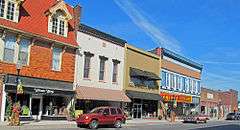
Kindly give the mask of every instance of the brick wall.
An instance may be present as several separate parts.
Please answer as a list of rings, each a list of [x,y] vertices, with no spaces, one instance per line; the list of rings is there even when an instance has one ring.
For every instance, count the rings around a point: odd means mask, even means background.
[[[202,106],[206,106],[210,107],[217,106],[219,103],[220,99],[219,92],[217,91],[205,88],[201,88],[201,96],[200,94],[201,98],[200,97],[201,104]],[[213,98],[209,98],[208,95],[211,94],[213,95]]]
[[[30,61],[29,66],[26,66],[21,69],[20,74],[20,75],[32,77],[49,79],[54,80],[59,80],[73,82],[74,80],[75,57],[75,51],[74,49],[66,48],[62,55],[62,60],[61,71],[54,71],[50,68],[52,68],[52,53],[51,44],[37,41],[34,44],[31,48],[30,57]],[[7,63],[0,61],[0,72],[2,72],[6,74],[16,74],[16,64]]]

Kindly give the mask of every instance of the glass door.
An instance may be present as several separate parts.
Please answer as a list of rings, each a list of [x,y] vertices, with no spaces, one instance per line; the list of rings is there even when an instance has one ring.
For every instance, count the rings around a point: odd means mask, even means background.
[[[137,119],[143,118],[142,117],[142,104],[133,104],[132,114],[133,112],[132,117],[132,118]]]

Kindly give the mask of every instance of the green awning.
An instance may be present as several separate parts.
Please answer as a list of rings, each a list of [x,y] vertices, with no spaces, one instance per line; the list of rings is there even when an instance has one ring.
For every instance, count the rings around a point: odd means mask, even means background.
[[[152,100],[157,100],[155,101],[163,100],[163,99],[159,94],[149,93],[135,91],[131,91],[127,90],[126,93],[126,94],[129,98],[136,99]]]
[[[151,80],[160,80],[160,77],[154,73],[146,71],[145,71],[138,69],[134,68],[130,68],[130,76],[133,77],[144,77]]]

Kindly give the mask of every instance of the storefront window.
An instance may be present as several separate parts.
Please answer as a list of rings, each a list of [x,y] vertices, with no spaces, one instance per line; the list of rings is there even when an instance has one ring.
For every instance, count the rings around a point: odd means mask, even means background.
[[[66,116],[65,113],[66,115],[65,111],[67,107],[66,100],[65,101],[64,97],[56,97],[48,96],[44,96],[43,99],[43,115],[48,116],[59,116],[63,115]]]
[[[20,115],[23,116],[30,116],[30,107],[29,109],[30,105],[29,106],[30,102],[30,95],[28,94],[21,94],[17,96],[17,102],[21,103],[20,104],[21,110]],[[16,94],[14,93],[9,93],[8,96],[11,97],[11,98],[13,102],[13,105],[16,99],[15,96],[16,98]],[[6,105],[7,107],[9,103],[7,101]]]

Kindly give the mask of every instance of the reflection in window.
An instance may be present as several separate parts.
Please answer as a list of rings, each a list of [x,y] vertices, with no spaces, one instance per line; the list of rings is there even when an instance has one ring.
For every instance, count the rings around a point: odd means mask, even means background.
[[[15,58],[14,54],[16,43],[16,36],[12,35],[7,35],[9,36],[6,36],[5,40],[4,51],[4,55],[3,60],[7,62],[13,63],[14,62],[14,58]]]
[[[20,41],[19,52],[18,57],[18,61],[23,65],[27,65],[28,63],[29,50],[30,40],[26,39],[21,39]]]

